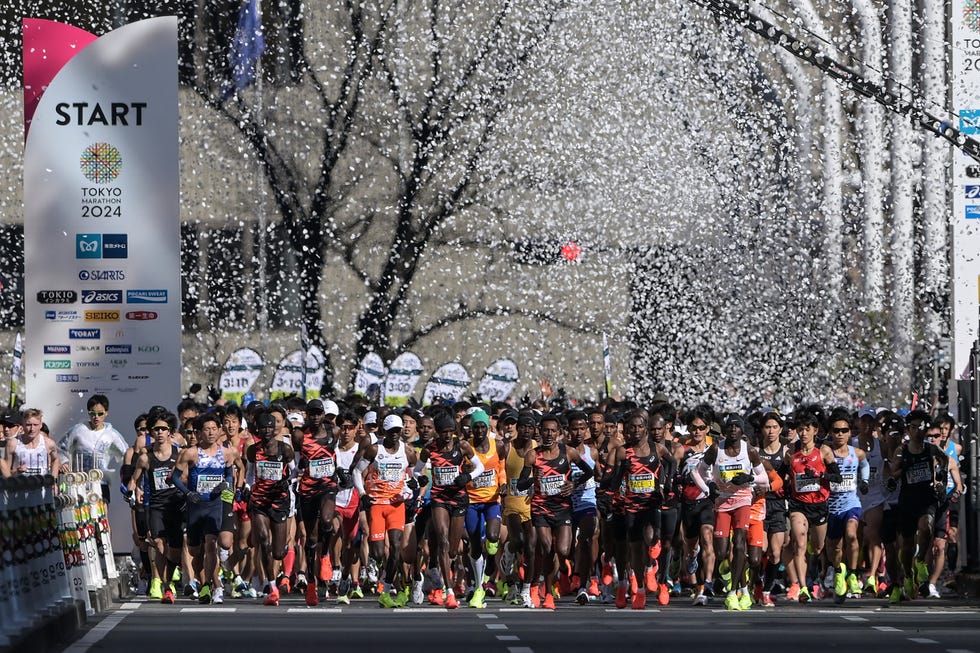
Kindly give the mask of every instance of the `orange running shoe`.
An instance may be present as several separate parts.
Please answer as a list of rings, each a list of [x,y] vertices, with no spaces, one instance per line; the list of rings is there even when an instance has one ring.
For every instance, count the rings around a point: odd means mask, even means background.
[[[311,607],[318,605],[319,601],[317,590],[317,584],[315,579],[312,579],[307,585],[305,592],[305,596],[306,604]]]
[[[278,591],[284,594],[289,594],[291,587],[290,582],[288,576],[282,576],[279,580],[278,585],[280,586]],[[277,599],[278,602],[278,596]]]
[[[328,582],[332,579],[333,570],[331,558],[329,554],[328,554],[321,557],[319,575],[319,581]]]
[[[611,563],[605,563],[602,567],[602,571],[601,580],[603,585],[610,585],[613,581],[613,571]]]
[[[630,594],[636,594],[638,590],[638,586],[637,579],[635,573],[631,572],[629,578],[629,586]]]
[[[636,610],[644,610],[646,606],[646,592],[638,592],[632,595],[631,609]]]
[[[645,588],[647,592],[653,593],[658,591],[659,585],[657,578],[657,569],[656,565],[651,567],[648,567],[645,573]]]
[[[570,590],[567,594],[575,593],[582,585],[581,578],[577,573],[571,577],[569,585]]]
[[[668,606],[670,599],[670,593],[666,583],[664,583],[659,586],[657,599],[660,606]]]
[[[264,605],[269,606],[278,606],[280,599],[280,592],[273,586],[271,589],[269,594],[264,601]]]
[[[175,604],[175,599],[173,591],[169,587],[164,593],[161,599],[162,604]]]
[[[801,588],[799,583],[793,583],[787,591],[786,596],[787,601],[798,601]]]
[[[596,597],[600,596],[601,592],[597,578],[591,578],[587,589],[587,593],[591,596]]]
[[[379,580],[375,588],[374,594],[379,595],[385,592],[384,582],[380,580]]]
[[[615,600],[615,604],[616,608],[621,609],[625,608],[627,604],[627,591],[626,587],[620,585],[617,589],[616,594]]]
[[[661,543],[658,541],[653,545],[648,548],[648,554],[651,561],[656,565],[659,558],[661,554],[662,548]]]
[[[558,582],[556,584],[558,592],[560,596],[566,596],[571,593],[571,582],[569,577],[563,570],[559,576]]]
[[[433,605],[440,606],[444,606],[444,591],[441,589],[434,589],[430,591],[429,602]]]
[[[555,610],[556,608],[554,596],[550,593],[547,593],[544,597],[542,604],[543,609]]]
[[[533,608],[539,608],[541,604],[541,600],[540,587],[538,584],[532,584],[530,593],[531,595],[531,600]]]
[[[454,593],[449,593],[445,599],[445,607],[448,609],[455,609],[459,606],[458,602]]]

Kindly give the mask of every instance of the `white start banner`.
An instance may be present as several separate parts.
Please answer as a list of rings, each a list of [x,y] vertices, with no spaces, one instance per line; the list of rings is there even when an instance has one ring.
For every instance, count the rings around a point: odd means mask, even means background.
[[[24,195],[25,330],[28,335],[24,354],[26,403],[42,410],[56,442],[75,424],[86,421],[86,400],[95,393],[108,397],[112,424],[130,441],[135,417],[153,405],[175,406],[181,397],[181,291],[179,237],[179,180],[177,66],[177,18],[170,16],[138,21],[97,37],[69,25],[38,19],[23,20],[25,112]],[[116,496],[109,515],[114,525],[130,523],[129,507]],[[113,528],[113,541],[118,550],[129,550],[132,544],[127,527]],[[109,488],[116,494],[119,479],[109,478]]]
[[[422,405],[428,405],[437,400],[449,399],[456,401],[461,398],[470,384],[471,380],[469,374],[460,363],[447,363],[437,369],[427,383],[423,394]]]
[[[519,379],[519,371],[515,362],[507,358],[500,358],[487,368],[478,386],[477,395],[487,401],[504,401],[511,394]]]
[[[274,400],[292,395],[296,395],[308,400],[319,398],[324,374],[324,357],[321,350],[315,346],[311,346],[305,357],[305,367],[303,363],[303,351],[299,349],[292,351],[283,358],[277,367],[270,390],[270,399]]]
[[[261,374],[265,366],[265,362],[260,354],[251,348],[240,348],[230,354],[224,365],[220,378],[220,390],[223,398],[241,405],[245,394],[250,391]]]
[[[380,394],[387,372],[384,362],[378,354],[372,352],[364,356],[356,371],[354,386],[354,392],[363,396],[372,397]]]
[[[420,358],[412,352],[402,352],[392,363],[384,382],[384,402],[386,406],[399,407],[407,405],[423,373],[423,366]]]

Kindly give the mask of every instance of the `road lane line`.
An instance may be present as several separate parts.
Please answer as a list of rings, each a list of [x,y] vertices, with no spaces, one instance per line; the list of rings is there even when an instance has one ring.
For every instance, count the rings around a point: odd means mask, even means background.
[[[532,649],[528,647],[508,647],[509,653],[533,653]]]
[[[519,637],[514,635],[497,635],[496,638],[499,641],[519,641]]]
[[[851,616],[845,615],[841,617],[847,621],[858,622],[867,622],[868,620],[867,618],[856,616]]]
[[[185,614],[223,613],[235,613],[238,608],[230,607],[225,608],[205,607],[185,607],[180,610],[180,613]]]
[[[100,641],[120,623],[133,612],[129,611],[118,610],[107,617],[85,634],[82,638],[65,649],[64,653],[85,653],[94,645]]]
[[[476,615],[481,619],[498,619],[498,616],[494,614],[481,614],[483,613]]]
[[[485,627],[490,630],[508,630],[507,624],[485,624]]]
[[[908,638],[909,641],[920,644],[938,644],[939,642],[935,640],[927,638]]]
[[[873,626],[872,628],[881,632],[902,632],[901,629],[889,626]]]
[[[127,602],[119,606],[118,610],[137,610],[143,604],[132,602]]]
[[[307,607],[305,608],[291,608],[287,609],[287,613],[343,613],[343,608],[317,608]]]

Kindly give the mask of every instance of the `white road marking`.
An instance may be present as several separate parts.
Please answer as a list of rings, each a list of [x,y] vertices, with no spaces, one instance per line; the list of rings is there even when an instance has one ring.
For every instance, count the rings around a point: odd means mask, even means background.
[[[85,634],[82,638],[65,649],[65,653],[85,653],[94,645],[100,641],[120,623],[133,612],[131,611],[118,610],[107,617]]]
[[[533,653],[532,649],[528,647],[508,647],[509,653]]]
[[[902,632],[901,629],[889,626],[874,626],[872,628],[881,632]]]
[[[321,608],[308,607],[304,608],[291,608],[287,609],[287,613],[341,613],[344,611],[340,608]]]
[[[485,624],[485,627],[490,630],[507,630],[508,628],[506,624]]]
[[[137,610],[143,604],[132,602],[127,602],[119,606],[118,610]]]
[[[867,622],[868,620],[867,618],[856,616],[851,616],[845,615],[841,618],[853,622]]]
[[[498,617],[497,615],[493,614],[488,614],[482,613],[477,615],[479,619],[497,619]]]
[[[496,638],[499,641],[519,641],[519,637],[514,635],[497,635]]]
[[[183,614],[194,614],[217,613],[235,613],[237,609],[233,607],[222,608],[210,607],[186,607],[179,610]]]
[[[907,638],[912,642],[920,644],[938,644],[938,641],[932,639],[926,638]]]

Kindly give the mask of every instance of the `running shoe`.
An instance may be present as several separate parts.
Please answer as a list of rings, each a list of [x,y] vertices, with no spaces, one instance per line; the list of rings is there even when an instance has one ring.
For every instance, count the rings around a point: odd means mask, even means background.
[[[367,568],[367,574],[366,576],[368,584],[371,586],[375,585],[378,581],[379,574],[377,564],[373,559],[369,561]]]
[[[733,590],[732,579],[730,564],[727,560],[722,560],[718,567],[719,574],[724,584],[724,591],[729,592],[729,593]]]
[[[553,593],[547,593],[544,597],[541,607],[545,609],[554,610],[556,609],[555,600]]]
[[[799,583],[793,583],[789,588],[786,593],[786,599],[789,601],[798,601],[800,597],[801,587]]]
[[[264,601],[264,605],[269,606],[278,606],[280,601],[280,593],[278,589],[273,585],[270,590],[269,594]]]
[[[822,585],[818,584],[814,584],[811,590],[812,592],[812,598],[817,600],[825,598],[825,594]]]
[[[646,606],[646,592],[638,592],[633,594],[631,600],[631,609],[636,610],[644,610]]]
[[[637,593],[638,589],[638,584],[636,574],[631,572],[629,576],[629,589],[631,594]]]
[[[811,594],[810,589],[806,587],[802,587],[799,591],[799,603],[807,603],[813,600],[813,596]]]
[[[625,608],[627,604],[627,588],[621,585],[617,587],[616,593],[615,604],[616,608],[621,609]]]
[[[521,605],[522,603],[521,594],[516,584],[509,586],[503,600],[505,604]]]
[[[194,599],[198,599],[198,584],[196,580],[192,580],[184,586],[183,592],[184,596]]]
[[[589,602],[589,594],[585,588],[579,588],[578,592],[575,599],[576,603],[583,606],[587,605]]]
[[[320,561],[319,580],[326,582],[332,579],[334,572],[332,565],[330,554],[328,554],[321,557]]]
[[[915,583],[912,578],[906,578],[904,586],[904,594],[906,598],[911,599],[917,598],[917,588]]]
[[[766,607],[773,607],[776,605],[773,601],[769,592],[763,592],[762,600],[760,603],[761,606]]]
[[[502,597],[507,596],[510,587],[508,583],[501,577],[496,581],[495,586],[495,596]],[[486,584],[485,587],[486,590]]]
[[[739,609],[743,611],[750,610],[753,602],[748,588],[744,588],[738,592],[738,597]]]
[[[531,592],[529,587],[525,586],[521,593],[521,597],[522,607],[527,608],[535,608],[533,601],[531,597]]]
[[[941,595],[936,585],[929,582],[928,587],[928,598],[941,598]]]
[[[213,604],[223,604],[224,600],[223,599],[224,594],[223,593],[223,587],[218,587],[214,590],[211,602]]]
[[[826,570],[822,585],[827,589],[835,588],[836,577],[839,572],[839,569],[829,566],[828,566]]]
[[[873,596],[878,594],[878,584],[876,576],[872,574],[867,579],[864,583],[862,593],[865,594],[870,594]]]
[[[833,583],[834,593],[836,597],[846,596],[848,589],[846,573],[846,568],[844,563],[840,563],[836,571],[833,575]]]
[[[244,594],[248,598],[252,599],[256,599],[258,596],[257,592],[255,588],[251,586],[249,586]]]
[[[359,599],[363,599],[364,597],[363,591],[360,585],[358,584],[353,586],[349,594],[350,598]]]
[[[498,591],[498,585],[487,580],[483,583],[482,587],[485,593],[485,596],[492,598],[496,598],[498,593],[502,596],[504,592],[502,591]],[[502,581],[498,581],[498,583],[502,584]]]
[[[339,604],[346,605],[350,605],[350,598],[345,594],[340,594],[337,598],[337,603]]]
[[[200,589],[198,593],[198,599],[199,603],[204,604],[211,604],[211,590],[209,584],[204,584]]]
[[[445,601],[445,607],[448,609],[455,609],[459,607],[458,601],[454,592],[450,591],[446,596]]]
[[[441,607],[445,605],[444,591],[441,589],[434,589],[430,591],[429,600],[430,604]]]
[[[897,605],[901,603],[903,597],[902,594],[902,590],[899,585],[895,585],[891,590],[889,597],[889,603],[893,605]]]
[[[378,601],[379,605],[383,608],[395,608],[395,599],[394,592],[381,592],[378,597]]]
[[[148,594],[149,585],[146,578],[140,578],[137,585],[135,592],[137,596],[147,596],[150,598],[155,598],[153,597],[149,597]],[[159,579],[152,579],[161,582],[161,596],[156,598],[162,598],[162,581]]]
[[[668,588],[666,583],[661,583],[658,590],[657,600],[659,605],[664,606],[668,606],[670,599],[670,591]]]
[[[500,559],[500,566],[501,572],[504,576],[508,577],[513,574],[516,557],[507,544],[504,544]]]
[[[413,580],[412,583],[411,598],[414,605],[423,605],[425,601],[425,595],[422,588],[423,586],[423,582],[420,578],[419,580]]]
[[[164,593],[161,599],[161,604],[175,604],[175,599],[173,591],[169,586]]]
[[[694,576],[697,572],[699,565],[698,560],[698,556],[695,552],[695,554],[687,558],[685,562],[685,569],[686,573],[690,576]]]
[[[753,590],[753,601],[757,604],[761,604],[762,600],[763,592],[763,587],[761,583],[755,583]]]
[[[296,575],[296,579],[294,589],[299,593],[304,593],[309,583],[304,573],[301,572]]]
[[[279,593],[288,595],[291,589],[290,579],[286,576],[281,574],[278,580]]]
[[[926,584],[929,582],[929,570],[924,560],[915,559],[914,563],[915,581],[916,586]]]
[[[725,609],[731,611],[735,611],[740,610],[739,598],[735,591],[729,591],[727,595],[724,603]]]
[[[696,595],[693,599],[692,605],[697,606],[708,606],[708,598],[704,592],[703,589],[699,589]]]
[[[571,579],[569,585],[569,594],[573,593],[577,593],[582,586],[581,577],[577,574],[571,576]]]
[[[162,580],[158,578],[155,578],[151,580],[148,597],[149,599],[158,600],[163,598],[163,587]]]
[[[486,593],[484,589],[479,587],[473,591],[473,595],[468,602],[469,607],[477,609],[487,608],[485,600]]]
[[[613,581],[613,565],[607,562],[602,567],[602,575],[601,580],[603,585],[610,585]]]
[[[532,584],[530,589],[530,593],[531,597],[532,607],[539,608],[541,604],[540,586],[536,584]]]
[[[862,593],[862,585],[856,575],[852,572],[847,577],[848,594],[854,597],[859,597]]]
[[[597,578],[591,578],[588,585],[587,591],[588,595],[592,597],[596,597],[600,596],[601,592]]]
[[[659,585],[657,578],[657,573],[658,569],[656,563],[654,565],[647,567],[645,574],[645,588],[647,592],[653,593],[658,591]]]
[[[317,585],[314,581],[313,583],[308,583],[305,589],[305,599],[307,606],[313,607],[319,604],[319,597],[317,591]]]
[[[407,586],[404,587],[395,594],[395,607],[400,608],[405,607],[408,603],[410,596],[410,590]]]

